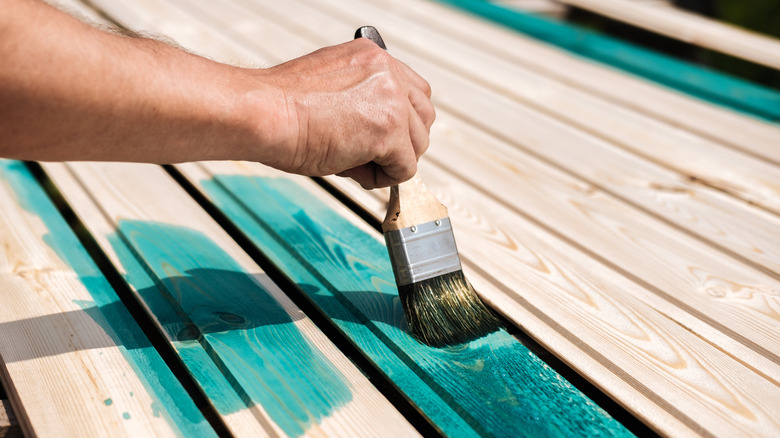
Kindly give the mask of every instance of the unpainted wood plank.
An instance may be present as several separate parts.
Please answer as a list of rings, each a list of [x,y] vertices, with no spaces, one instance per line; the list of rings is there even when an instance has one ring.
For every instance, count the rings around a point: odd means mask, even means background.
[[[21,162],[3,160],[0,165],[0,282],[3,298],[0,308],[0,377],[26,436],[214,436],[214,432],[169,369],[149,342],[39,185]]]
[[[22,438],[22,432],[9,401],[4,399],[0,399],[0,438]]]
[[[145,302],[204,391],[235,435],[256,437],[258,430],[269,435],[339,436],[365,434],[384,436],[399,434],[413,436],[417,433],[392,405],[372,386],[361,372],[340,352],[212,219],[159,166],[110,163],[68,163],[72,178],[62,177],[62,172],[52,172],[52,177],[115,265],[122,271],[140,299]],[[87,193],[95,205],[83,208],[84,197],[72,198],[67,194],[80,191]],[[208,356],[193,362],[188,359],[200,349]],[[160,301],[165,302],[171,309],[162,308]]]
[[[769,36],[715,20],[668,5],[662,5],[639,1],[617,0],[557,0],[561,3],[581,8],[607,17],[698,46],[704,47],[772,68],[780,70],[780,41]]]
[[[401,359],[419,375],[472,428],[469,432],[440,425],[446,434],[472,433],[507,436],[559,433],[564,435],[625,434],[625,430],[530,353],[515,339],[501,331],[463,345],[440,349],[422,346],[407,333],[386,250],[375,230],[365,232],[364,225],[354,226],[358,219],[310,181],[287,177],[276,171],[249,163],[206,163],[206,174],[191,165],[183,165],[178,167],[287,275],[300,284],[314,302],[339,322],[343,317],[333,313],[334,300],[344,304],[374,335],[373,339],[356,339],[370,356],[416,403],[420,402],[419,391],[408,386],[388,363],[387,353]],[[350,326],[340,323],[349,337],[356,334]],[[569,404],[566,408],[557,407],[559,403]]]

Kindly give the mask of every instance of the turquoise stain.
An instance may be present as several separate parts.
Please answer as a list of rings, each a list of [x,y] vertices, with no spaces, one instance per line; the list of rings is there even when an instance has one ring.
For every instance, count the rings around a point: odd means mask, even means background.
[[[122,415],[122,416],[125,420],[129,420],[131,417],[131,416],[128,412],[124,412]]]
[[[27,211],[39,217],[49,231],[42,239],[76,273],[93,300],[75,300],[77,304],[109,335],[153,400],[160,405],[167,421],[180,436],[215,436],[214,431],[137,325],[70,228],[23,162],[9,160],[0,160],[0,179],[6,181],[16,194],[17,202]]]
[[[104,400],[104,404],[107,406],[111,406],[113,403],[112,399],[111,398],[107,398],[109,399]]]
[[[122,220],[119,224],[119,236],[112,236],[111,241],[126,246],[120,254],[123,266],[136,269],[140,263],[146,274],[154,278],[155,286],[138,291],[144,299],[156,294],[152,301],[165,303],[171,311],[163,315],[155,314],[164,326],[177,323],[175,333],[180,353],[187,348],[204,350],[212,362],[208,369],[218,372],[217,389],[224,390],[226,381],[230,389],[228,397],[217,395],[209,385],[213,379],[188,366],[208,395],[218,397],[214,403],[222,413],[230,413],[224,409],[239,408],[259,404],[289,436],[298,436],[353,398],[342,374],[299,331],[290,316],[272,297],[223,250],[206,236],[195,230],[158,223]],[[127,277],[133,282],[134,274]]]
[[[384,245],[343,218],[301,187],[287,179],[234,176],[218,176],[213,180],[200,182],[208,196],[226,214],[291,278],[343,329],[444,433],[451,436],[631,436],[630,432],[540,360],[508,333],[500,331],[460,346],[440,349],[431,348],[417,342],[408,335]]]

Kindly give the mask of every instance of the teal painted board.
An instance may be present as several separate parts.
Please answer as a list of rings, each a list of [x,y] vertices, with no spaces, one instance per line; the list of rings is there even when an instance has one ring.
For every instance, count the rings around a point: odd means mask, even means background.
[[[630,436],[627,430],[503,330],[460,346],[437,349],[420,344],[407,334],[385,246],[373,236],[360,229],[293,181],[283,178],[267,178],[220,174],[213,179],[198,182],[208,197],[294,282],[374,361],[445,434],[456,436],[470,435],[493,436]],[[400,377],[407,368],[417,377],[411,384]]]
[[[343,375],[298,329],[292,318],[271,295],[217,244],[201,232],[183,227],[145,221],[119,220],[117,235],[109,238],[128,274],[128,279],[175,342],[184,362],[220,413],[224,415],[256,405],[260,405],[287,436],[301,436],[312,426],[351,401],[353,395]]]
[[[180,436],[216,436],[213,430],[184,389],[143,333],[57,209],[24,164],[18,161],[0,160],[0,177],[10,184],[25,209],[39,217],[49,231],[44,238],[46,243],[73,269],[91,296],[93,301],[83,301],[76,303],[110,336],[142,382],[154,401],[149,408],[155,416],[164,416]],[[105,402],[107,407],[114,403],[109,397]]]
[[[766,120],[780,122],[780,91],[775,90],[667,56],[626,42],[548,18],[521,12],[484,0],[437,0],[438,2],[454,6],[491,20],[502,25],[583,56],[605,63],[707,101],[734,109]]]

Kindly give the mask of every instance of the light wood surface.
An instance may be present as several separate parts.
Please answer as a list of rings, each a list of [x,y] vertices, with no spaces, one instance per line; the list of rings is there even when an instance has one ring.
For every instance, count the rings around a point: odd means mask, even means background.
[[[71,204],[116,266],[121,269],[138,296],[148,307],[232,432],[237,436],[318,435],[337,436],[362,434],[381,435],[415,435],[414,430],[346,357],[336,348],[213,220],[159,166],[109,163],[72,163],[67,165],[51,164],[46,166],[56,184],[65,191]],[[196,337],[187,339],[182,333],[193,329]],[[83,194],[94,201],[90,207]],[[171,309],[163,308],[160,301],[166,302]]]
[[[446,207],[432,195],[419,176],[415,175],[412,179],[391,188],[387,211],[382,226],[384,231],[398,230],[448,217]]]
[[[70,229],[22,163],[2,160],[0,164],[0,286],[3,304],[0,308],[0,377],[22,428],[26,436],[214,436],[213,431],[170,371],[127,312],[108,283],[83,249]]]
[[[780,70],[780,42],[768,36],[693,13],[665,4],[654,2],[623,0],[555,0],[564,4],[577,7],[627,23],[692,44],[711,49],[776,69]]]
[[[780,402],[780,128],[687,97],[569,55],[428,0],[379,1],[161,0],[116,1],[91,0],[91,4],[120,24],[173,39],[196,53],[239,65],[270,65],[350,38],[358,25],[376,25],[396,56],[431,81],[438,118],[431,134],[432,146],[420,163],[420,176],[449,209],[465,273],[486,302],[657,433],[673,436],[778,436],[780,424],[773,410]],[[75,163],[44,166],[95,239],[149,311],[232,432],[238,435],[397,434],[403,419],[218,226],[163,170],[155,166]],[[567,436],[625,432],[504,332],[452,351],[423,349],[405,333],[380,235],[310,180],[281,174],[257,164],[222,162],[180,165],[176,168],[297,286],[419,410],[449,436],[567,431]],[[327,181],[367,211],[377,224],[388,209],[388,190],[365,191],[349,180],[328,176]],[[302,390],[295,375],[302,362],[321,372],[301,374],[313,390]],[[529,411],[546,421],[524,423]],[[259,309],[277,309],[271,323]],[[313,408],[309,394],[329,402]]]
[[[196,3],[177,3],[176,20],[190,21],[203,32],[228,35],[229,43],[270,64],[348,38],[358,17],[377,26],[396,54],[431,80],[440,117],[434,128],[434,146],[423,161],[426,177],[437,175],[435,189],[452,209],[455,204],[464,230],[455,229],[467,273],[488,301],[657,430],[676,435],[694,433],[771,435],[778,426],[763,406],[776,403],[778,375],[773,291],[777,289],[777,258],[777,216],[745,203],[758,202],[771,211],[777,198],[771,183],[751,182],[751,174],[777,178],[776,127],[737,116],[562,55],[491,27],[484,38],[467,27],[474,21],[429,3],[410,1],[409,5],[344,4],[330,1],[288,2],[221,3],[219,15]],[[548,290],[556,281],[532,274],[545,265],[572,298],[579,296],[606,313],[596,316],[582,313],[588,306],[548,301],[567,295]],[[386,210],[385,194],[375,197],[335,177],[332,181],[379,216]],[[603,321],[634,321],[651,341],[626,340],[621,331],[606,331]],[[680,368],[659,366],[659,360],[673,354],[687,365]],[[528,47],[535,58],[507,48],[518,41]],[[611,91],[609,85],[624,94],[624,86],[633,91],[630,100]],[[593,75],[584,80],[575,78],[580,66]],[[522,262],[538,268],[516,273]],[[199,44],[181,33],[181,44]],[[689,152],[698,162],[680,163]],[[741,378],[748,380],[749,392],[742,391]],[[718,397],[705,388],[723,388]],[[750,407],[742,412],[732,399]],[[648,367],[648,350],[657,356]],[[739,189],[723,190],[733,182]]]

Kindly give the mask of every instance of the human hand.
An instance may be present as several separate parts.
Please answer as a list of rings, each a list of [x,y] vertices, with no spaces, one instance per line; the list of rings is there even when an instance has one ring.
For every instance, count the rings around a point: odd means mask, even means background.
[[[367,189],[390,186],[411,178],[416,172],[417,160],[426,150],[429,144],[429,132],[435,116],[429,84],[409,67],[394,58],[368,39],[360,38],[350,42],[322,49],[264,71],[272,84],[282,90],[286,106],[282,111],[285,115],[276,126],[276,140],[284,145],[277,154],[265,163],[282,170],[312,176],[336,174],[354,179]]]

